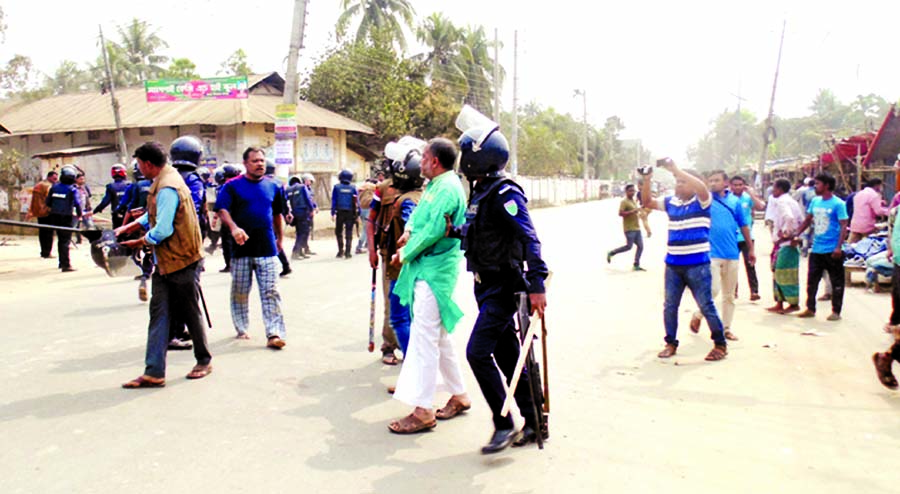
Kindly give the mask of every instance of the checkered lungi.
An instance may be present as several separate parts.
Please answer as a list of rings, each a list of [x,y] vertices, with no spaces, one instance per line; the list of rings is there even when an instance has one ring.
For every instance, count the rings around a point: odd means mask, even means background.
[[[241,257],[233,258],[231,265],[232,282],[231,293],[231,310],[233,322],[236,330],[239,335],[247,332],[249,328],[249,296],[252,284],[252,276],[255,271],[259,290],[262,307],[263,320],[267,337],[277,336],[284,339],[286,334],[281,307],[281,298],[276,285],[278,277],[279,261],[276,256],[270,257]]]

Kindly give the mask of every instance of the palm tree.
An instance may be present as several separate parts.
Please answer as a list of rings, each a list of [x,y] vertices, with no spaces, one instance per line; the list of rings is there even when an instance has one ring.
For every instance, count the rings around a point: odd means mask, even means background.
[[[469,88],[466,96],[465,102],[483,111],[489,111],[492,107],[494,62],[489,54],[489,49],[493,47],[493,42],[488,41],[483,27],[479,26],[475,28],[466,28],[461,32],[460,57],[465,67],[465,74]],[[503,70],[501,66],[501,80],[503,76]]]
[[[130,72],[141,81],[160,76],[166,70],[160,65],[168,62],[168,57],[158,54],[159,50],[168,47],[167,43],[159,37],[147,22],[135,18],[125,26],[119,26],[118,30],[121,40],[119,45],[124,53],[125,60]]]
[[[417,39],[431,49],[423,59],[423,64],[427,67],[432,83],[445,86],[453,98],[460,101],[464,99],[469,91],[468,80],[466,76],[466,63],[460,56],[460,45],[462,38],[462,31],[454,26],[450,20],[440,13],[434,13],[426,19],[417,30]]]
[[[342,0],[343,12],[338,19],[336,29],[339,38],[344,36],[352,19],[359,17],[360,19],[356,34],[355,41],[360,42],[366,41],[374,32],[383,29],[387,30],[404,52],[407,46],[401,22],[411,29],[415,11],[408,0]]]

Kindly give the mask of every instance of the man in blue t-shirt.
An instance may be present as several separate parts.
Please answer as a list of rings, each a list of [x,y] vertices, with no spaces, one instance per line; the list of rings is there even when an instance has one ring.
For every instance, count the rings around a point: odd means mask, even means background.
[[[833,194],[837,182],[830,174],[822,173],[815,178],[815,189],[817,196],[810,201],[807,210],[807,217],[798,229],[797,237],[811,225],[813,238],[809,262],[807,284],[807,309],[797,316],[803,318],[815,317],[816,308],[816,296],[819,283],[826,270],[832,285],[832,313],[826,320],[837,321],[841,319],[841,315],[845,278],[842,246],[845,240],[847,231],[848,216],[845,202]]]
[[[732,192],[739,202],[740,208],[750,231],[750,239],[746,240],[742,232],[738,232],[738,246],[741,252],[750,290],[750,301],[756,301],[760,299],[758,278],[755,267],[755,263],[750,263],[750,254],[749,247],[751,242],[755,243],[755,239],[753,239],[753,214],[754,210],[763,212],[766,208],[766,202],[760,199],[742,176],[733,176],[730,181],[731,189]],[[737,289],[734,296],[737,298]]]
[[[740,253],[738,242],[738,231],[749,238],[750,234],[748,224],[739,204],[739,199],[728,190],[728,177],[723,170],[714,170],[707,175],[707,183],[713,200],[710,209],[711,223],[709,232],[710,254],[710,268],[712,279],[712,296],[715,301],[721,293],[721,300],[716,306],[722,320],[725,338],[733,341],[738,339],[731,330],[735,308],[735,293],[737,289]],[[691,331],[698,332],[703,315],[698,309],[693,315],[690,325]],[[752,239],[749,244],[749,259],[751,263],[756,264]]]
[[[727,344],[722,323],[712,297],[712,278],[710,270],[710,210],[712,198],[703,180],[678,168],[669,158],[657,161],[657,166],[661,166],[673,174],[676,180],[675,196],[653,200],[651,192],[652,172],[644,176],[641,193],[643,208],[656,209],[666,212],[669,219],[668,245],[666,259],[664,319],[666,333],[665,340],[667,346],[658,354],[658,358],[669,358],[676,354],[678,343],[677,337],[678,311],[685,288],[690,290],[710,328],[714,346],[705,359],[709,361],[723,360],[727,354]]]
[[[282,188],[276,181],[264,179],[266,170],[265,153],[261,148],[249,147],[243,154],[245,174],[226,183],[218,194],[215,208],[224,226],[230,230],[235,243],[232,258],[231,312],[238,339],[249,339],[249,295],[254,271],[258,282],[268,347],[281,350],[285,345],[285,327],[281,307],[281,299],[276,284],[278,276],[278,255],[282,241],[282,216],[286,202]]]

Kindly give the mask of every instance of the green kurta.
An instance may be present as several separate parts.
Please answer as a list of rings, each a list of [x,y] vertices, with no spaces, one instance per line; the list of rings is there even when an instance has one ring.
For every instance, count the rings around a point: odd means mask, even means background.
[[[464,190],[460,181],[455,173],[448,171],[436,177],[429,182],[416,208],[407,223],[406,230],[410,232],[409,242],[398,251],[403,266],[393,291],[400,299],[401,304],[412,307],[415,282],[422,279],[429,285],[437,300],[444,328],[451,333],[464,313],[452,299],[459,273],[459,265],[463,256],[459,239],[445,237],[446,224],[445,215],[449,215],[454,225],[459,226],[465,222],[466,203]]]

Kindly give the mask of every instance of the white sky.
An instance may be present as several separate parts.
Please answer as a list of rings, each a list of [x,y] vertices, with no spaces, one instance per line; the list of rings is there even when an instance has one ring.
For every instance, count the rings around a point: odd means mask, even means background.
[[[458,25],[483,24],[491,36],[497,27],[504,46],[500,56],[508,75],[512,75],[513,30],[519,30],[519,91],[521,104],[532,101],[581,117],[581,98],[572,98],[574,88],[587,88],[588,120],[599,127],[609,115],[618,114],[626,124],[625,138],[640,138],[656,154],[679,157],[706,132],[710,120],[723,109],[734,109],[739,85],[745,100],[744,107],[762,118],[767,112],[782,20],[787,19],[787,31],[775,113],[787,117],[804,115],[818,88],[829,87],[846,103],[858,94],[876,93],[892,101],[900,100],[900,62],[897,55],[900,2],[882,0],[860,4],[832,1],[758,0],[741,4],[725,1],[656,1],[590,2],[570,0],[547,2],[500,0],[413,0],[419,19],[440,10]],[[93,61],[98,53],[97,26],[102,23],[106,37],[116,38],[115,26],[136,17],[150,22],[170,45],[167,55],[191,58],[203,76],[214,76],[224,58],[238,48],[244,48],[255,71],[279,70],[283,74],[294,2],[287,0],[245,2],[201,0],[112,1],[106,0],[52,1],[0,0],[9,26],[4,45],[0,45],[0,60],[7,61],[15,52],[30,56],[38,69],[51,74],[61,60]],[[309,3],[305,44],[300,65],[306,66],[331,43],[341,0],[313,0]],[[502,93],[503,108],[512,107],[511,76]]]

